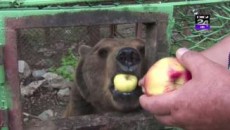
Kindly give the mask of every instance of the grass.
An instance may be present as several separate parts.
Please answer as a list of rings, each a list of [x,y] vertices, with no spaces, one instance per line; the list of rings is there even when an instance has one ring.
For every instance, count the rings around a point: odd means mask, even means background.
[[[71,69],[76,67],[78,63],[79,59],[79,58],[74,55],[71,49],[69,49],[67,54],[62,57],[61,61],[61,65],[58,67],[52,67],[48,70],[51,72],[57,73],[57,74],[61,76],[67,80],[72,81],[74,80],[74,73],[71,72]]]

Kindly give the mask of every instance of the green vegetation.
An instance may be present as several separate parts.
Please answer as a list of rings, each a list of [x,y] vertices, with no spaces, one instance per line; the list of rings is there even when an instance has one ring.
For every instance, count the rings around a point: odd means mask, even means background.
[[[73,81],[74,80],[74,76],[73,69],[77,66],[79,58],[73,54],[72,50],[70,49],[69,49],[67,54],[62,57],[61,61],[61,65],[58,67],[51,67],[49,71],[56,73],[59,75],[60,75],[66,79],[70,81]]]

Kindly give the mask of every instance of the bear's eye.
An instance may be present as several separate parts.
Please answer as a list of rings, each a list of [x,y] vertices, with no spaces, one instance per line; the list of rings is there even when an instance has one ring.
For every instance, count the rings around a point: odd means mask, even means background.
[[[145,53],[145,48],[146,47],[142,46],[138,48],[139,52],[144,55]]]
[[[107,57],[108,51],[106,48],[103,48],[98,51],[98,55],[103,58]]]

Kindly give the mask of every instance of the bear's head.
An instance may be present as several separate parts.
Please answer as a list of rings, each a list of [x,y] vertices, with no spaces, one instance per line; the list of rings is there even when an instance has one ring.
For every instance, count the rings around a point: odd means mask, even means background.
[[[113,77],[118,74],[130,74],[134,75],[139,79],[143,76],[145,68],[144,65],[144,41],[137,39],[126,39],[120,40],[107,38],[100,41],[93,47],[82,45],[79,49],[81,59],[79,62],[76,74],[76,80],[79,92],[85,100],[91,104],[98,111],[111,111],[115,110],[120,111],[130,111],[135,109],[139,107],[139,96],[142,94],[141,87],[137,86],[136,89],[131,92],[125,93],[119,92],[114,89]]]

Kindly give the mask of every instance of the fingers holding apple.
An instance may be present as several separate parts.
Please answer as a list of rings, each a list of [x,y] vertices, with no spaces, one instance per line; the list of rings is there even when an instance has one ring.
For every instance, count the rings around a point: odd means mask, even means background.
[[[173,57],[166,57],[159,60],[154,64],[150,67],[143,79],[140,80],[139,83],[140,86],[143,86],[142,91],[148,95],[158,95],[177,89],[186,82],[191,79],[191,75],[189,71],[183,66],[179,63],[177,59]]]

